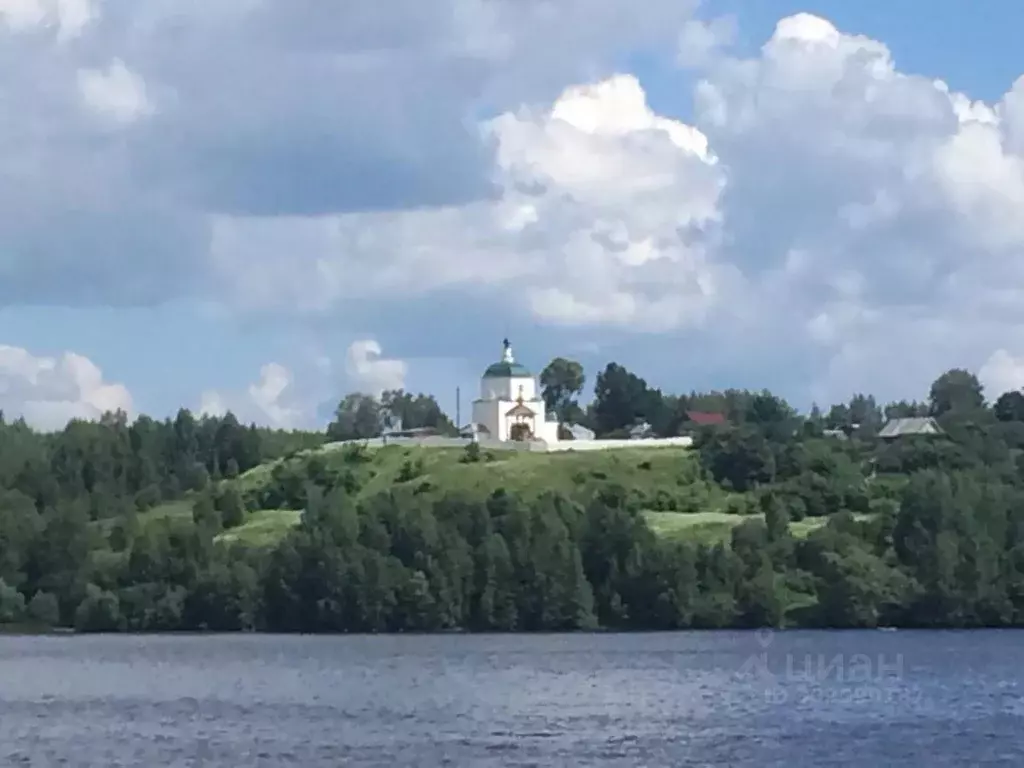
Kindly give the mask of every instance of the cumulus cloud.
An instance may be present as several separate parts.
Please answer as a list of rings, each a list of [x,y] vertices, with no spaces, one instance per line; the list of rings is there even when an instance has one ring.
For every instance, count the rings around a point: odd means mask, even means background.
[[[35,356],[27,350],[15,346],[0,345],[0,410],[8,417],[24,417],[29,424],[38,428],[48,430],[61,428],[71,419],[94,419],[106,412],[121,410],[131,415],[133,411],[132,397],[124,385],[106,381],[99,367],[86,357],[68,351],[59,357]]]
[[[0,127],[0,248],[12,256],[0,263],[0,303],[147,304],[185,296],[219,299],[216,275],[224,218],[260,219],[460,205],[487,198],[491,187],[491,147],[479,137],[477,117],[552,98],[569,83],[612,72],[613,62],[635,49],[668,47],[695,3],[654,0],[638,15],[627,0],[571,0],[555,3],[515,0],[447,0],[328,6],[309,0],[239,1],[215,4],[78,0],[0,0],[0,22],[18,39],[0,51],[0,96],[18,107]],[[52,35],[36,34],[49,28],[68,45],[54,56]],[[262,250],[266,259],[286,260],[295,252]]]
[[[81,96],[86,106],[101,116],[108,118],[117,123],[129,123],[152,112],[153,107],[148,98],[143,80],[129,69],[120,59],[116,59],[104,70],[83,69],[78,71],[78,85]]]
[[[253,285],[275,286],[271,304],[328,307],[361,294],[406,295],[455,288],[528,313],[543,324],[581,327],[610,326],[629,331],[677,332],[695,328],[715,344],[717,362],[748,359],[759,365],[784,356],[796,379],[822,397],[842,397],[856,381],[894,395],[923,387],[944,365],[980,364],[1021,322],[1019,253],[1024,241],[1019,222],[1024,176],[1011,139],[1019,135],[1017,87],[999,106],[976,102],[932,78],[901,73],[884,43],[841,31],[825,19],[801,13],[782,20],[755,58],[735,59],[721,49],[728,27],[686,26],[682,37],[704,52],[691,64],[702,67],[693,126],[653,112],[636,77],[619,75],[567,88],[549,105],[529,104],[484,121],[480,133],[495,149],[491,177],[499,194],[492,200],[456,206],[267,223],[235,219],[221,223],[228,231],[260,233],[242,243],[268,239],[268,227],[304,244],[300,258],[252,260],[253,247],[219,249],[221,275],[248,299],[260,295]],[[884,362],[919,359],[911,377]],[[980,307],[999,311],[1001,322],[978,321]],[[914,351],[894,347],[897,338]]]
[[[727,238],[716,256],[743,269],[743,290],[723,322],[748,340],[782,349],[786,345],[806,346],[804,364],[818,393],[837,398],[859,385],[891,396],[920,394],[944,367],[982,364],[994,348],[1009,344],[1021,331],[1024,307],[1018,303],[1024,235],[1015,214],[1021,203],[1021,161],[1006,141],[1018,130],[1007,104],[985,105],[953,92],[942,81],[900,72],[883,42],[841,32],[825,19],[801,14],[781,20],[757,57],[743,60],[723,58],[710,65],[696,91],[697,123],[729,174],[722,205]]]
[[[707,259],[708,246],[714,242],[720,217],[718,203],[725,177],[700,130],[654,113],[646,103],[644,91],[635,76],[617,76],[591,85],[568,88],[552,105],[504,113],[482,124],[481,135],[495,146],[494,182],[500,194],[496,199],[458,207],[372,214],[350,214],[313,220],[219,222],[215,253],[224,279],[245,303],[262,296],[280,306],[326,305],[372,291],[393,296],[449,287],[493,292],[503,304],[510,295],[542,321],[568,325],[608,325],[657,330],[699,323],[720,289],[734,277],[729,269]],[[285,263],[274,248],[263,262],[253,257],[255,241],[301,243],[296,255]]]
[[[52,28],[56,30],[57,41],[63,42],[78,36],[98,13],[90,0],[0,0],[0,21],[5,22],[9,30],[16,33],[22,33],[41,28]]]
[[[311,426],[310,413],[296,389],[293,373],[280,363],[271,362],[261,367],[258,379],[241,392],[226,392],[218,390],[208,390],[202,394],[199,409],[199,413],[214,416],[222,416],[230,411],[243,423],[252,422],[277,428],[291,429]]]
[[[257,380],[242,390],[209,389],[201,394],[199,413],[220,417],[230,411],[243,423],[251,422],[286,429],[315,427],[321,424],[345,392],[356,391],[378,396],[385,390],[404,388],[408,367],[404,361],[384,357],[379,343],[371,338],[352,342],[345,352],[343,369],[337,371],[329,356],[315,353],[301,376],[281,363],[271,362],[262,366]]]
[[[1005,349],[998,349],[983,363],[978,373],[979,379],[984,387],[989,399],[994,401],[1000,394],[1011,391],[1024,389],[1024,356],[1015,356]]]
[[[765,45],[747,55],[734,52],[731,21],[694,21],[690,4],[655,0],[638,13],[626,1],[441,0],[437,3],[351,4],[341,13],[310,0],[200,4],[107,2],[99,13],[85,0],[0,0],[0,19],[17,43],[0,53],[0,94],[24,107],[0,129],[0,270],[0,302],[148,303],[183,295],[209,298],[235,309],[296,315],[329,313],[386,337],[360,314],[372,306],[377,323],[429,298],[474,314],[469,326],[523,314],[537,326],[592,334],[646,334],[629,348],[653,362],[697,358],[704,370],[784,369],[791,395],[837,399],[862,386],[892,397],[920,395],[944,366],[1001,366],[994,350],[1018,350],[1024,316],[1024,79],[996,104],[954,92],[934,75],[903,72],[885,44],[806,13],[781,19]],[[692,108],[688,124],[652,108],[641,81],[616,67],[640,49],[674,58],[698,81],[691,93],[680,80],[679,103]],[[292,419],[298,385],[279,372],[264,375],[267,395],[238,394],[254,411]],[[345,368],[375,385],[405,378],[405,370],[368,341]],[[55,57],[53,36],[30,34],[49,25],[72,44]]]
[[[736,33],[736,18],[728,16],[705,21],[700,19],[691,19],[685,23],[679,36],[677,58],[677,62],[681,67],[694,68],[705,66],[720,54],[722,49],[734,41]]]
[[[354,341],[348,349],[346,357],[346,373],[353,388],[357,391],[378,396],[384,391],[404,389],[407,372],[407,364],[402,360],[382,358],[382,348],[378,342],[371,339]]]

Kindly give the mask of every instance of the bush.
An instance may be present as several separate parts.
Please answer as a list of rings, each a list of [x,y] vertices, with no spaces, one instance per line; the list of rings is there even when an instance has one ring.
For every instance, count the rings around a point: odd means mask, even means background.
[[[57,627],[60,623],[60,613],[58,600],[53,594],[39,590],[28,603],[27,610],[29,617],[35,621],[47,627]]]
[[[138,522],[135,515],[125,515],[116,521],[111,529],[108,539],[111,549],[116,552],[121,552],[129,549],[138,531]]]
[[[729,514],[740,515],[744,516],[752,514],[754,511],[751,506],[750,500],[745,497],[736,495],[729,498],[726,503],[724,511]]]
[[[81,632],[111,632],[121,630],[121,617],[119,600],[117,596],[111,592],[102,589],[94,584],[88,584],[86,590],[86,595],[75,611],[75,629]]]
[[[161,500],[161,491],[159,486],[154,483],[141,489],[135,496],[135,503],[137,508],[141,511],[145,511],[159,504]]]
[[[239,526],[244,522],[246,514],[246,507],[237,489],[232,486],[226,486],[217,497],[216,508],[220,515],[220,521],[224,528],[231,528]]]
[[[0,624],[8,624],[17,622],[23,619],[25,610],[25,601],[23,595],[15,588],[7,584],[0,578]]]
[[[212,498],[207,494],[202,494],[196,501],[193,506],[193,521],[197,527],[210,531],[221,531],[222,521],[220,513],[217,509]]]
[[[397,477],[397,482],[408,482],[422,475],[424,471],[424,463],[421,457],[416,459],[408,459],[402,464]]]

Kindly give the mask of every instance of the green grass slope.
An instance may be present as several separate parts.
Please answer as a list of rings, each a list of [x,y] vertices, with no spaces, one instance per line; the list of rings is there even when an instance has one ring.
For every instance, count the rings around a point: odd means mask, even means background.
[[[763,514],[742,515],[717,511],[708,511],[689,514],[670,512],[646,511],[645,515],[648,525],[658,535],[667,539],[683,540],[711,544],[729,541],[733,529],[746,520],[755,519],[763,520]],[[829,517],[811,517],[789,523],[790,531],[794,538],[801,539],[805,538],[828,523]],[[854,517],[863,521],[871,518],[871,514],[859,514]]]
[[[411,493],[431,499],[453,496],[484,499],[499,489],[529,498],[553,491],[585,504],[606,488],[622,486],[644,513],[653,531],[664,538],[714,543],[728,541],[733,528],[749,517],[749,498],[726,492],[703,478],[696,453],[684,448],[626,448],[604,451],[544,453],[483,450],[477,462],[467,462],[465,449],[389,446],[357,450],[335,447],[303,452],[290,458],[258,466],[234,480],[224,482],[235,484],[252,509],[243,524],[219,534],[217,541],[263,547],[275,544],[300,520],[300,511],[282,508],[273,495],[286,474],[298,478],[301,484],[311,471],[340,475],[351,473],[355,479],[360,500],[391,491]],[[192,518],[192,499],[164,503],[138,516],[141,527]],[[826,518],[814,518],[791,524],[794,535],[802,538],[825,523]],[[104,521],[104,533],[109,533],[111,521]]]
[[[581,501],[592,499],[599,490],[615,485],[625,488],[641,506],[666,511],[698,511],[723,507],[727,495],[702,479],[695,454],[683,448],[624,449],[604,451],[549,453],[500,451],[483,451],[478,462],[466,463],[466,452],[460,448],[420,448],[392,446],[354,451],[350,449],[328,449],[255,468],[234,481],[253,507],[274,507],[272,492],[284,474],[306,477],[311,470],[340,476],[350,472],[355,478],[360,500],[393,491],[411,492],[434,499],[453,495],[483,498],[500,489],[529,498],[553,491]],[[317,469],[310,469],[310,460],[317,464]]]

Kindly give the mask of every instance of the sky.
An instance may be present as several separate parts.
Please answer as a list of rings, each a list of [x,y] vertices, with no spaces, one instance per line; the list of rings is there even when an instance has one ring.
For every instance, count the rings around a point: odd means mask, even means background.
[[[538,372],[554,355],[579,359],[592,380],[608,361],[620,362],[666,392],[766,386],[800,407],[844,401],[859,391],[887,400],[925,398],[930,381],[952,366],[977,372],[990,397],[1024,385],[1024,82],[1015,34],[1024,22],[1024,5],[1008,0],[918,3],[758,0],[391,0],[387,3],[325,3],[320,0],[0,0],[0,411],[48,430],[116,408],[163,417],[182,407],[290,429],[321,426],[344,393],[399,388],[433,393],[453,413],[459,387],[464,416],[483,372],[509,337],[518,360]]]

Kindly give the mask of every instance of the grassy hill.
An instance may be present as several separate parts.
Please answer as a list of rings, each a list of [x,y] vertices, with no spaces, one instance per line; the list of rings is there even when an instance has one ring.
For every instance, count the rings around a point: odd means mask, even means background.
[[[423,448],[400,446],[358,449],[330,446],[257,467],[230,482],[241,492],[251,510],[242,525],[219,534],[218,540],[258,546],[271,546],[299,521],[301,512],[281,504],[275,496],[280,486],[291,480],[301,485],[311,473],[339,475],[349,473],[358,489],[356,498],[365,499],[384,492],[402,491],[435,499],[450,495],[484,499],[499,488],[529,498],[553,490],[585,503],[610,486],[621,486],[644,511],[652,530],[662,537],[714,543],[728,540],[733,528],[750,516],[750,497],[728,493],[704,479],[694,452],[684,448],[629,448],[605,451],[550,453],[483,451],[478,462],[467,463],[463,448]],[[138,516],[142,526],[192,518],[192,500],[188,498],[158,506]],[[823,517],[792,523],[794,535],[805,536],[825,522]]]

